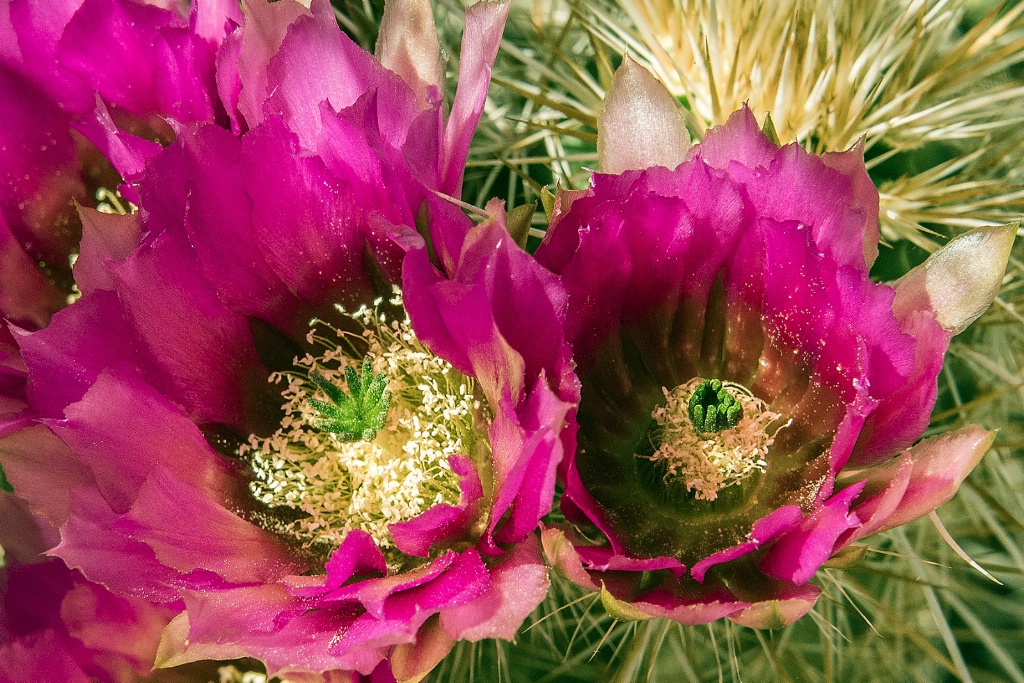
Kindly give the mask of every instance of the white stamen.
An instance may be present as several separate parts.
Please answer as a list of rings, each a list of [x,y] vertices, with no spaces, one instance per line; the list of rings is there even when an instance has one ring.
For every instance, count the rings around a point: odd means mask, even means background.
[[[239,453],[250,461],[257,479],[250,486],[256,497],[268,505],[293,507],[309,515],[279,529],[295,535],[306,546],[336,547],[351,529],[366,530],[386,553],[394,545],[387,527],[395,522],[408,520],[441,502],[456,504],[461,496],[458,478],[452,471],[447,458],[456,453],[468,454],[476,463],[485,462],[489,441],[478,421],[481,417],[479,403],[474,401],[475,382],[423,347],[413,332],[407,315],[404,320],[386,320],[376,301],[374,308],[363,307],[346,315],[364,327],[361,333],[343,332],[320,322],[321,329],[311,330],[307,340],[325,347],[318,358],[309,354],[296,360],[297,371],[271,375],[271,382],[288,382],[283,394],[285,414],[279,430],[265,440],[253,435]],[[307,378],[314,371],[341,388],[345,388],[345,367],[360,369],[364,355],[371,358],[374,373],[385,373],[393,396],[386,423],[373,441],[346,442],[313,426],[318,414],[309,404],[310,398],[326,398]],[[398,291],[391,303],[401,306],[401,295]],[[323,335],[324,328],[333,331],[335,340]]]
[[[722,489],[740,483],[756,471],[764,471],[767,466],[766,455],[779,430],[792,423],[777,424],[782,415],[768,410],[766,404],[740,385],[723,381],[723,385],[742,407],[743,417],[736,427],[712,433],[700,432],[693,427],[688,414],[688,400],[702,378],[696,378],[671,390],[663,388],[667,403],[651,412],[655,425],[656,442],[659,446],[652,456],[640,456],[665,465],[665,481],[681,481],[699,500],[714,501]]]

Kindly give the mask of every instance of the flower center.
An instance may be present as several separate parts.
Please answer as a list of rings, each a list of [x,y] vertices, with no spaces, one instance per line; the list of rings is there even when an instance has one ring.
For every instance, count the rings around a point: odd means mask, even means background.
[[[269,438],[250,437],[239,453],[249,461],[256,476],[250,490],[275,513],[274,531],[294,536],[306,547],[329,554],[353,528],[368,532],[392,563],[401,564],[403,558],[395,548],[388,529],[391,523],[409,520],[439,503],[457,504],[461,495],[458,477],[450,469],[449,455],[466,454],[480,467],[489,461],[488,414],[476,394],[476,383],[427,350],[415,336],[407,316],[392,321],[380,309],[380,300],[371,308],[365,306],[352,313],[338,309],[362,328],[361,332],[343,331],[315,319],[306,340],[324,351],[295,360],[295,370],[271,375],[271,382],[288,384],[282,393],[285,413],[279,429]],[[398,291],[390,303],[401,307],[401,295]]]
[[[778,431],[790,423],[778,424],[782,416],[767,409],[767,405],[743,386],[719,380],[696,378],[671,390],[663,388],[666,404],[655,409],[652,414],[654,424],[648,437],[655,449],[652,455],[639,455],[663,466],[665,482],[680,482],[699,500],[714,501],[722,489],[740,483],[755,472],[763,472],[767,466],[766,457]]]
[[[705,379],[700,381],[694,389],[687,403],[689,417],[696,431],[711,433],[733,428],[737,426],[742,417],[742,406],[732,394],[729,388],[724,386],[721,380],[715,379],[709,380]]]

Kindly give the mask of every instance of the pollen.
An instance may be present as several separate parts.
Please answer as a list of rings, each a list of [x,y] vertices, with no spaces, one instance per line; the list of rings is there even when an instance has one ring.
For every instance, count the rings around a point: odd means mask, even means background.
[[[696,378],[671,390],[663,388],[667,404],[658,407],[651,413],[655,424],[648,437],[656,448],[651,456],[641,456],[663,466],[665,482],[680,482],[699,500],[714,501],[722,489],[739,484],[756,472],[763,472],[767,467],[767,455],[778,431],[791,423],[782,421],[782,415],[768,410],[767,405],[743,386],[728,382]],[[716,403],[739,408],[731,412],[735,417],[713,430],[706,428],[706,413],[701,413],[701,425],[694,421],[695,406],[710,402],[705,396],[713,389]]]
[[[489,461],[488,414],[472,380],[426,349],[416,337],[407,315],[389,320],[378,299],[372,308],[364,306],[351,313],[339,307],[341,313],[355,322],[362,332],[341,330],[314,319],[306,341],[322,353],[296,358],[294,371],[272,374],[269,381],[283,385],[284,415],[279,429],[268,438],[251,437],[238,453],[250,463],[256,477],[249,487],[256,498],[275,511],[292,510],[290,515],[278,515],[277,531],[295,537],[305,547],[330,553],[353,528],[368,532],[392,563],[402,562],[389,533],[390,524],[411,519],[439,503],[457,504],[461,496],[458,478],[451,470],[448,458],[457,453],[468,455],[479,467]],[[329,409],[365,399],[371,393],[370,424],[356,429],[341,428]],[[401,293],[397,289],[390,303],[401,311]]]

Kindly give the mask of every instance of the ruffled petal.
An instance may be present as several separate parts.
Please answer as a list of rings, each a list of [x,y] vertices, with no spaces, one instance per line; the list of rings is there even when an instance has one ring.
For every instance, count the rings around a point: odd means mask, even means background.
[[[546,566],[541,558],[539,541],[533,536],[517,546],[496,565],[489,570],[489,584],[481,596],[466,604],[441,611],[440,625],[453,639],[477,641],[487,638],[500,638],[512,640],[523,621],[540,603],[546,595],[549,584]]]

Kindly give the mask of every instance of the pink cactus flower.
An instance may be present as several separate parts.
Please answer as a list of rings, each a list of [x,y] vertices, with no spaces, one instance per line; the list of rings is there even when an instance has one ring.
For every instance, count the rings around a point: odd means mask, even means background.
[[[558,462],[574,444],[566,422],[579,394],[563,334],[565,298],[557,279],[512,242],[499,205],[490,206],[491,218],[477,227],[443,195],[457,195],[469,141],[482,109],[508,3],[481,3],[467,10],[458,89],[447,114],[435,31],[426,1],[388,3],[376,59],[341,34],[328,1],[246,2],[244,23],[222,47],[217,84],[232,130],[211,123],[179,124],[175,142],[152,156],[135,185],[140,210],[124,217],[83,210],[84,235],[74,274],[83,296],[38,332],[16,330],[32,419],[0,443],[0,460],[16,492],[60,530],[59,558],[119,595],[145,598],[178,611],[163,635],[158,665],[171,666],[202,659],[257,658],[288,680],[345,680],[388,668],[402,681],[424,674],[460,639],[509,638],[546,593],[548,579],[535,529],[551,506]],[[418,62],[428,46],[436,59]]]
[[[562,192],[537,259],[560,276],[569,296],[568,329],[582,386],[577,453],[563,464],[561,508],[569,524],[543,532],[550,560],[578,584],[602,592],[606,606],[619,618],[667,617],[689,625],[726,617],[745,626],[774,627],[790,623],[811,609],[820,590],[809,581],[822,564],[857,540],[928,513],[949,498],[991,444],[994,434],[974,426],[921,440],[937,395],[937,378],[950,338],[988,308],[1000,284],[1015,231],[1010,227],[981,228],[958,237],[892,286],[871,281],[867,272],[878,252],[878,196],[865,171],[860,147],[816,157],[795,144],[780,147],[761,131],[749,110],[743,108],[692,149],[675,101],[649,73],[628,59],[616,74],[598,126],[601,169],[586,191]]]

